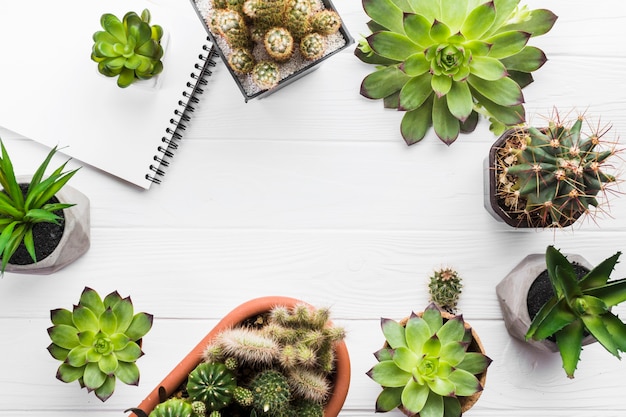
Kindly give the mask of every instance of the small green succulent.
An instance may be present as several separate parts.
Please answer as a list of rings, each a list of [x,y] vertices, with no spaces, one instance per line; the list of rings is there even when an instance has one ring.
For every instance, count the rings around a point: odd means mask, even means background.
[[[4,273],[7,264],[22,242],[34,262],[38,262],[33,235],[33,229],[39,223],[45,222],[59,224],[62,219],[56,212],[70,207],[75,204],[49,202],[63,187],[78,170],[64,171],[67,161],[60,166],[48,177],[44,179],[45,172],[52,158],[57,151],[56,146],[51,150],[45,159],[35,172],[29,184],[21,185],[17,182],[12,163],[4,145],[0,139],[2,155],[0,159],[0,184],[3,189],[0,193],[0,255],[2,259],[0,273]]]
[[[479,113],[490,118],[492,132],[501,134],[506,127],[523,123],[525,114],[521,89],[533,81],[531,73],[546,63],[546,55],[538,48],[527,45],[529,38],[544,34],[551,29],[557,18],[551,11],[543,9],[532,10],[518,6],[519,0],[363,0],[363,8],[371,19],[368,25],[373,34],[362,39],[354,54],[364,62],[376,65],[376,70],[365,78],[361,85],[361,94],[367,98],[384,99],[384,106],[405,111],[401,124],[401,133],[407,144],[411,145],[423,139],[432,126],[440,139],[449,145],[461,134],[475,130]]]
[[[497,153],[496,169],[494,173],[497,177],[496,190],[497,195],[511,217],[538,227],[566,226],[572,223],[582,215],[589,213],[591,207],[599,207],[598,196],[606,196],[610,186],[617,184],[616,177],[606,170],[611,168],[610,162],[618,152],[614,145],[602,139],[609,129],[593,128],[594,124],[582,116],[577,117],[573,123],[561,120],[557,111],[549,120],[547,128],[539,129],[532,126],[513,129],[504,135],[507,139]],[[592,127],[590,132],[584,132],[583,122]]]
[[[157,405],[150,413],[148,417],[195,417],[194,412],[192,405],[188,401],[181,399],[175,398],[171,398]],[[131,410],[136,413],[140,410]],[[141,412],[142,415],[146,413]]]
[[[463,287],[461,278],[457,271],[451,268],[441,268],[434,271],[430,277],[428,287],[431,300],[433,302],[442,309],[450,313],[454,313]]]
[[[138,341],[152,328],[153,316],[144,312],[135,314],[130,297],[122,298],[117,291],[111,292],[103,300],[95,290],[85,286],[78,303],[72,310],[62,309],[51,310],[52,327],[47,329],[52,342],[47,349],[53,357],[62,362],[57,371],[57,379],[67,383],[78,380],[81,386],[93,391],[100,400],[105,401],[113,394],[117,378],[128,385],[137,385],[139,381],[139,370],[135,362],[143,355]]]
[[[473,395],[483,389],[477,376],[485,372],[491,361],[488,357],[479,352],[467,352],[468,347],[472,339],[471,331],[466,328],[462,316],[455,316],[446,320],[435,304],[430,304],[421,317],[412,313],[404,326],[392,319],[381,319],[381,326],[387,342],[386,346],[374,354],[379,362],[366,374],[384,388],[376,402],[376,411],[386,412],[398,407],[409,413],[432,417],[449,417],[462,415],[459,397]]]
[[[222,363],[210,363],[202,362],[188,376],[187,390],[191,399],[202,402],[207,405],[208,409],[212,411],[221,409],[228,405],[232,400],[237,383],[234,373]]]
[[[100,21],[103,31],[95,32],[93,36],[94,44],[92,50],[91,59],[98,63],[98,69],[101,74],[110,77],[117,77],[117,85],[123,88],[127,87],[137,80],[147,80],[161,73],[163,69],[162,57],[164,52],[161,43],[163,32],[162,26],[149,24],[151,16],[149,10],[145,8],[139,17],[135,12],[127,12],[122,20],[110,13],[103,14]]]
[[[564,255],[557,249],[549,245],[546,252],[547,269],[554,295],[539,311],[533,319],[526,335],[526,339],[542,340],[554,335],[560,353],[565,371],[569,378],[573,378],[579,360],[584,333],[588,332],[609,352],[619,358],[619,351],[626,352],[626,325],[609,309],[626,300],[626,278],[610,281],[610,276],[621,255],[621,251],[603,261],[579,280],[573,267]]]

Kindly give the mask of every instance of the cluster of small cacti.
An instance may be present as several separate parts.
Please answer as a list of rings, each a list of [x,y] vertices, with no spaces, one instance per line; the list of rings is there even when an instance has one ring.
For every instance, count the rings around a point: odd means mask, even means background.
[[[591,128],[591,132],[583,133],[583,116],[578,117],[573,124],[565,123],[556,112],[544,130],[532,127],[516,129],[497,154],[497,194],[512,216],[527,221],[530,225],[538,227],[556,227],[569,225],[582,215],[590,212],[590,206],[598,207],[599,203],[596,196],[607,194],[611,185],[616,183],[616,177],[606,172],[610,158],[618,152],[615,147],[601,138],[607,133],[608,128]],[[587,121],[587,126],[594,126]]]
[[[290,308],[276,307],[267,314],[259,317],[263,324],[243,325],[223,331],[205,348],[203,360],[188,376],[184,398],[170,399],[158,406],[148,417],[167,417],[172,416],[195,417],[231,415],[233,410],[244,410],[238,414],[272,417],[323,417],[323,406],[329,395],[331,387],[329,377],[334,370],[334,344],[345,337],[345,329],[329,325],[329,309],[313,309],[303,303]]]
[[[341,25],[340,17],[335,11],[321,8],[315,1],[309,0],[212,0],[212,12],[207,18],[207,23],[212,32],[222,37],[232,50],[227,59],[233,71],[239,74],[252,74],[252,81],[263,89],[270,89],[280,81],[280,74],[276,62],[281,63],[289,60],[297,49],[301,51],[303,57],[308,60],[315,60],[322,57],[326,48],[326,36],[336,33]],[[252,52],[256,45],[262,46],[270,59],[260,59],[257,63]]]
[[[456,307],[463,287],[461,278],[457,271],[451,268],[446,267],[435,270],[429,278],[429,283],[428,285],[430,297],[430,301],[434,302],[438,307],[452,314],[456,312]]]

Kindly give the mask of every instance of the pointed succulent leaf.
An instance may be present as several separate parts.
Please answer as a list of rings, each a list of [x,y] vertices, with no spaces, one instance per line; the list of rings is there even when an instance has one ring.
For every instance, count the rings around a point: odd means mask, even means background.
[[[461,28],[461,33],[468,39],[480,39],[493,24],[496,17],[496,10],[493,2],[486,2],[474,8],[467,16]]]
[[[77,334],[77,330],[72,326],[61,324],[48,328],[48,333],[53,343],[63,348],[70,349],[76,347],[79,343],[78,335]]]
[[[392,361],[402,370],[408,373],[411,373],[418,363],[421,358],[412,350],[406,347],[399,347],[393,351]]]
[[[432,89],[439,98],[445,95],[450,91],[452,84],[452,78],[446,75],[434,75],[431,79],[431,85]]]
[[[139,370],[136,364],[132,362],[119,362],[114,374],[119,380],[128,385],[138,385],[139,381]]]
[[[472,74],[485,80],[491,81],[499,79],[507,76],[507,69],[500,60],[490,57],[474,56],[470,64],[470,69]]]
[[[405,328],[399,323],[391,319],[381,318],[381,328],[387,342],[393,349],[400,347],[406,347]]]
[[[577,320],[576,315],[572,312],[564,299],[557,302],[555,301],[546,303],[540,310],[532,321],[526,336],[527,339],[542,340],[554,334],[564,327]]]
[[[104,354],[100,360],[98,361],[98,365],[100,369],[104,374],[109,375],[113,374],[116,369],[117,369],[118,365],[118,360],[117,356],[113,353]]]
[[[448,24],[451,28],[452,32],[458,32],[464,22],[466,18],[469,0],[441,0],[441,16],[442,20]]]
[[[469,75],[468,80],[469,84],[481,94],[494,103],[503,106],[514,106],[523,103],[523,95],[519,86],[514,81],[507,77],[505,77],[492,81],[487,81],[473,75]]]
[[[485,40],[490,45],[489,56],[493,58],[502,59],[520,53],[528,42],[530,36],[527,32],[515,31],[501,33]]]
[[[432,125],[432,106],[434,94],[431,93],[428,98],[422,106],[414,110],[406,112],[401,121],[401,134],[407,145],[412,145],[422,140]]]
[[[63,363],[58,368],[56,377],[63,382],[69,383],[79,379],[79,378],[83,377],[85,367],[80,367],[78,368],[70,366],[69,364]]]
[[[583,335],[583,324],[578,320],[571,323],[560,331],[556,333],[556,341],[561,357],[564,369],[569,378],[573,378],[576,367],[580,357]]]
[[[623,352],[626,352],[626,324],[620,320],[617,316],[612,313],[607,314],[603,315],[602,319],[607,330],[610,335],[612,335],[613,341],[618,349]]]
[[[573,307],[576,299],[582,295],[578,282],[576,274],[570,264],[565,267],[561,265],[555,265],[555,272],[556,275],[553,280],[555,287],[560,288],[560,290],[570,307]]]
[[[379,384],[385,387],[404,387],[412,377],[411,373],[402,370],[392,361],[383,361],[376,364],[367,374],[372,379]]]
[[[104,305],[100,296],[96,291],[86,286],[81,294],[79,304],[84,306],[90,309],[96,316],[100,316],[104,311]]]
[[[471,373],[461,369],[456,369],[451,372],[448,378],[454,384],[455,388],[455,395],[460,396],[470,396],[482,390],[483,388],[480,383],[476,376]]]
[[[125,44],[127,40],[126,36],[126,32],[122,23],[116,16],[108,13],[101,16],[101,23],[102,27],[118,41]]]
[[[462,369],[475,375],[479,374],[485,371],[491,362],[491,359],[481,353],[477,352],[466,352],[465,356],[460,364],[455,367],[458,369]]]
[[[120,350],[126,348],[129,343],[133,343],[128,336],[123,333],[115,333],[109,336],[109,338],[113,346],[113,350]]]
[[[394,32],[403,33],[403,18],[404,12],[397,6],[393,0],[363,0],[362,3],[364,9],[368,16],[373,20],[384,27]]]
[[[434,130],[440,140],[449,145],[457,139],[460,132],[460,125],[459,120],[455,118],[448,108],[445,96],[440,98],[435,95],[433,105],[433,112],[432,117]]]
[[[400,90],[407,82],[411,78],[395,66],[392,66],[377,70],[365,77],[361,85],[360,93],[365,97],[375,99],[384,98],[395,92]]]
[[[402,65],[401,68],[406,74],[412,77],[420,76],[428,72],[430,68],[430,63],[425,57],[423,53],[416,53],[405,60]]]
[[[441,21],[435,20],[431,26],[429,34],[432,39],[437,43],[441,43],[445,42],[452,34],[450,28],[445,23]]]
[[[474,104],[470,88],[466,82],[453,81],[449,94],[446,95],[447,105],[452,115],[460,121],[465,121],[472,113]]]
[[[142,312],[136,314],[133,318],[128,328],[125,333],[132,341],[136,341],[143,337],[151,328],[153,323],[153,315],[146,313]]]
[[[132,342],[127,344],[124,348],[115,352],[116,355],[119,360],[125,362],[133,362],[140,358],[143,354],[140,347],[136,343]]]
[[[528,19],[526,19],[522,22],[517,22],[508,24],[502,27],[502,31],[513,30],[520,30],[531,33],[532,37],[542,35],[548,32],[554,25],[558,17],[552,12],[546,9],[536,9],[530,11]]]
[[[106,374],[101,371],[97,363],[91,362],[86,365],[84,370],[83,381],[86,387],[91,390],[94,390],[101,386],[106,380]]]
[[[585,291],[586,294],[600,299],[609,307],[615,306],[626,300],[626,277],[618,280],[608,282],[606,285],[599,287],[590,289]]]
[[[401,89],[399,99],[400,100],[399,105],[402,110],[413,110],[422,106],[432,94],[432,91],[430,87],[432,76],[428,73],[423,74],[423,75],[411,78]]]
[[[581,289],[585,290],[606,285],[609,279],[611,274],[619,260],[622,252],[618,252],[606,259],[596,266],[581,279],[579,283]]]
[[[134,314],[134,310],[132,302],[129,296],[112,305],[113,312],[117,320],[117,325],[116,332],[125,332],[130,325],[132,321]],[[107,304],[106,299],[105,300],[105,304]]]
[[[367,40],[372,50],[377,54],[383,57],[395,60],[403,61],[410,56],[420,51],[420,47],[413,42],[405,35],[388,31],[383,31],[381,32],[377,32],[369,36]]]
[[[387,360],[392,360],[392,357],[393,349],[387,348],[384,347],[373,353],[375,357],[379,362]]]
[[[586,315],[581,316],[584,326],[605,349],[618,358],[620,357],[618,347],[614,341],[612,335],[608,331],[608,330],[601,315]]]
[[[431,391],[421,413],[420,412],[420,417],[443,417],[445,412],[444,407],[444,401],[442,396]]]
[[[434,303],[432,303],[423,311],[422,317],[428,324],[431,330],[431,333],[436,333],[440,329],[443,324],[443,318],[440,311]]]
[[[94,343],[96,339],[96,335],[100,332],[88,331],[90,330],[84,330],[86,331],[81,331],[78,335],[80,344],[83,346],[93,346]]]
[[[432,22],[427,19],[422,15],[418,14],[405,14],[404,19],[404,29],[407,37],[411,40],[423,50],[427,48],[433,41],[429,36],[429,32],[432,25]]]
[[[406,329],[405,334],[407,347],[414,352],[420,353],[426,340],[430,338],[432,334],[428,325],[422,318],[415,316],[408,320],[405,327]]]
[[[542,67],[547,60],[545,53],[540,49],[533,46],[525,46],[519,53],[501,60],[508,70],[514,70],[524,72],[532,72]]]
[[[423,343],[422,351],[425,356],[438,357],[440,356],[441,347],[441,343],[437,336],[435,335],[430,338]]]
[[[440,353],[441,360],[445,361],[445,362],[454,367],[461,363],[464,358],[466,353],[467,345],[461,342],[450,342],[442,345]]]
[[[110,335],[114,334],[117,328],[117,320],[114,313],[109,306],[99,317],[99,327],[106,335]]]
[[[401,405],[401,395],[404,387],[384,387],[383,389],[377,398],[376,403],[376,412],[387,412],[392,410],[396,408]]]
[[[115,377],[116,376],[108,375],[105,380],[103,384],[94,391],[95,395],[102,401],[106,401],[113,394],[116,380]]]
[[[84,346],[77,346],[69,351],[66,361],[69,365],[75,367],[81,367],[87,365],[87,353],[90,347]]]
[[[401,397],[402,404],[406,409],[412,413],[420,413],[423,409],[429,395],[429,390],[427,385],[419,384],[412,379],[406,384],[406,386],[402,392]]]
[[[54,309],[50,311],[51,322],[55,325],[63,324],[71,326],[73,325],[72,312],[66,309],[60,308],[58,309]]]
[[[465,332],[464,322],[462,316],[454,316],[454,317],[446,321],[442,326],[437,332],[437,336],[441,341],[442,345],[445,344],[462,340]]]
[[[99,329],[99,318],[88,308],[82,305],[74,306],[73,315],[73,323],[76,328],[80,331],[88,331],[97,332]]]
[[[486,32],[485,36],[496,33],[500,32],[502,27],[506,21],[508,21],[515,12],[518,7],[520,0],[494,0],[495,9],[497,14],[494,22],[491,28]]]
[[[59,346],[53,343],[51,343],[47,348],[52,357],[62,362],[66,360],[68,355],[70,351],[69,349],[62,348]]]

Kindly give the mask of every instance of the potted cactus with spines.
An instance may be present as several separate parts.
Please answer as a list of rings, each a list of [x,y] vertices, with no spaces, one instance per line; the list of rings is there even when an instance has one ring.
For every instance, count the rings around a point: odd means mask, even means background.
[[[110,13],[103,14],[100,21],[103,31],[95,32],[93,36],[94,43],[92,49],[91,59],[97,63],[99,72],[108,77],[117,77],[117,85],[123,89],[138,80],[148,80],[158,75],[163,69],[162,59],[164,52],[162,43],[163,33],[163,28],[157,24],[150,25],[151,16],[148,9],[144,9],[140,15],[132,11],[125,14],[122,20]]]
[[[448,267],[436,269],[429,278],[428,289],[429,287],[430,300],[443,310],[449,313],[454,314],[456,311],[457,305],[463,286],[461,277],[455,269]]]
[[[522,123],[525,117],[524,100],[521,89],[533,81],[532,73],[541,67],[547,60],[545,54],[539,48],[528,45],[529,38],[547,33],[551,29],[557,18],[551,11],[544,9],[529,10],[518,5],[519,1],[501,0],[486,1],[474,0],[458,0],[444,4],[441,0],[408,2],[396,0],[363,0],[363,8],[371,19],[368,25],[373,33],[361,39],[354,53],[360,60],[376,66],[376,70],[363,80],[360,91],[363,96],[373,99],[383,99],[385,107],[394,108],[405,112],[401,124],[401,134],[408,145],[421,141],[432,127],[439,138],[448,145],[454,142],[460,134],[474,131],[480,114],[489,118],[493,133],[500,134],[508,127]]]
[[[139,370],[135,362],[143,355],[139,342],[152,327],[153,315],[143,312],[135,314],[130,297],[122,298],[116,290],[103,298],[93,289],[86,286],[72,311],[62,308],[51,310],[52,327],[48,328],[48,333],[52,342],[48,348],[49,353],[56,359],[62,362],[57,371],[57,378],[63,382],[69,383],[78,380],[81,386],[93,392],[101,401],[105,401],[113,394],[117,379],[128,385],[137,385],[139,381]]]
[[[606,197],[618,182],[611,162],[620,151],[614,143],[603,139],[610,128],[594,124],[583,115],[576,117],[574,121],[562,118],[556,109],[545,127],[522,126],[505,132],[491,148],[486,173],[489,183],[489,192],[485,196],[488,200],[484,204],[492,215],[512,226],[521,227],[562,227],[571,225],[582,216],[591,213],[591,209],[600,207],[599,197]],[[585,125],[591,129],[585,132]]]
[[[476,402],[483,388],[486,372],[491,360],[484,354],[484,350],[476,334],[460,315],[452,316],[442,311],[433,303],[428,306],[422,314],[412,314],[402,322],[381,318],[381,327],[386,340],[385,346],[375,354],[378,363],[368,371],[367,375],[384,388],[376,400],[376,412],[386,412],[398,408],[409,416],[453,417],[459,416]]]

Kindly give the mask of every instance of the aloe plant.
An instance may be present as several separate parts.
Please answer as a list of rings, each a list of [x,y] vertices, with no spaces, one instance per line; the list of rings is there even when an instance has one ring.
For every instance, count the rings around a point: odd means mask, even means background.
[[[103,300],[95,290],[86,287],[81,294],[79,302],[72,311],[60,308],[51,311],[52,327],[48,328],[48,333],[52,342],[47,349],[53,357],[62,362],[57,371],[57,379],[67,383],[78,380],[81,386],[91,391],[102,401],[106,401],[113,393],[117,379],[129,385],[137,385],[139,381],[139,370],[135,362],[143,355],[138,341],[152,328],[153,316],[147,313],[134,313],[133,305],[130,297],[122,298],[117,291],[111,292]]]
[[[547,272],[555,295],[547,301],[533,319],[526,335],[526,339],[541,340],[554,336],[561,356],[564,369],[568,377],[572,379],[580,357],[583,337],[586,331],[590,334],[609,352],[619,358],[621,352],[626,351],[626,325],[609,309],[626,300],[626,278],[610,281],[610,276],[621,255],[621,251],[603,261],[578,280],[574,268],[563,254],[553,246],[548,246],[546,253]]]
[[[492,132],[501,134],[506,127],[522,123],[525,117],[524,100],[521,89],[533,81],[532,73],[548,60],[541,49],[528,45],[529,38],[547,33],[558,18],[551,11],[544,9],[529,10],[519,6],[519,0],[429,0],[363,0],[363,8],[371,19],[368,25],[373,34],[362,38],[354,54],[364,62],[376,65],[376,70],[364,78],[360,93],[367,98],[384,100],[384,106],[405,111],[401,124],[401,133],[407,144],[411,145],[423,139],[431,127],[443,142],[450,144],[456,140],[459,134],[474,131],[481,113],[490,119]]]
[[[382,386],[383,390],[376,400],[376,412],[386,412],[400,406],[408,415],[418,414],[424,417],[452,417],[461,415],[461,405],[459,397],[472,395],[484,389],[476,375],[484,373],[492,360],[480,352],[467,352],[468,347],[472,339],[471,331],[466,328],[463,318],[459,315],[446,320],[435,304],[430,304],[420,316],[412,314],[404,325],[390,319],[381,319],[381,327],[387,343],[384,348],[375,353],[378,363],[366,374]]]
[[[20,245],[23,244],[34,262],[38,261],[33,234],[33,230],[37,224],[44,222],[58,224],[63,220],[58,211],[71,207],[73,203],[66,203],[52,202],[51,199],[59,192],[78,170],[64,171],[67,161],[53,171],[49,177],[43,178],[51,160],[57,151],[56,146],[52,149],[33,175],[29,183],[22,187],[16,178],[12,162],[4,145],[0,139],[1,154],[0,163],[0,184],[3,189],[0,193],[0,254],[2,258],[0,273],[4,273],[7,264]]]
[[[137,80],[147,80],[161,73],[163,69],[162,57],[164,52],[161,43],[163,32],[162,26],[150,24],[151,15],[148,9],[144,9],[140,16],[133,12],[126,13],[121,21],[115,15],[108,13],[102,15],[100,23],[104,31],[99,31],[93,34],[94,44],[92,50],[91,59],[98,63],[98,71],[102,74],[109,77],[117,77],[117,85],[122,88],[127,87]]]

